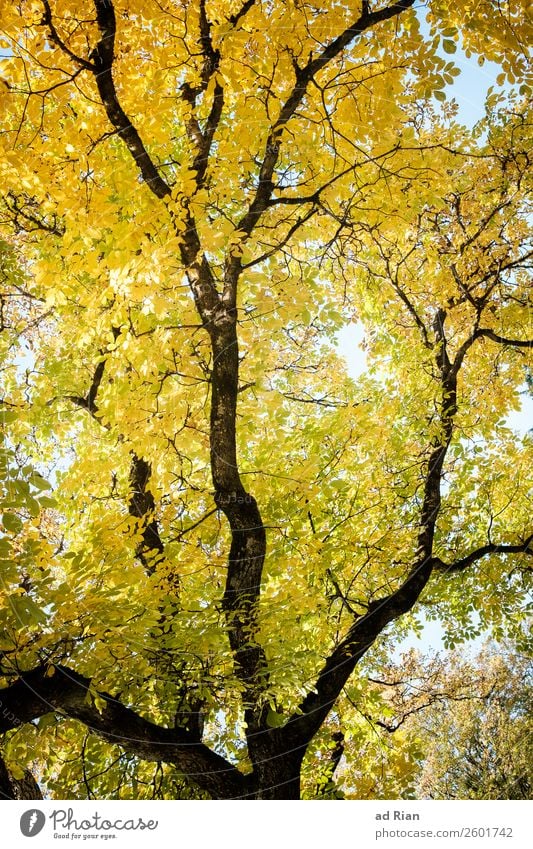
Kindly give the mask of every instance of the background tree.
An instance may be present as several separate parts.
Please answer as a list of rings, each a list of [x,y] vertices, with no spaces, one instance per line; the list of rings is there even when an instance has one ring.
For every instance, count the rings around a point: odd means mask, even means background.
[[[116,797],[298,798],[309,773],[321,797],[343,757],[358,757],[358,716],[373,705],[368,670],[383,662],[408,626],[417,600],[448,623],[450,641],[471,635],[473,611],[482,625],[520,637],[532,543],[530,490],[531,438],[520,441],[504,425],[523,385],[531,347],[527,186],[531,142],[525,82],[528,19],[522,4],[428,3],[425,35],[412,0],[393,3],[129,2],[94,0],[81,15],[76,2],[25,2],[1,6],[8,55],[2,63],[4,121],[1,139],[6,291],[17,316],[32,311],[18,331],[23,348],[7,345],[2,404],[7,409],[5,470],[10,477],[3,517],[2,730],[7,768],[32,762],[37,745],[45,784],[54,795]],[[492,94],[488,118],[473,137],[457,124],[443,89],[458,74],[449,58],[458,43],[501,64],[501,83],[521,84],[507,105]],[[369,373],[350,381],[332,346],[338,329],[354,318],[365,325]]]
[[[372,757],[365,757],[363,765],[339,769],[338,782],[347,794],[365,798],[392,798],[481,799],[531,799],[531,662],[512,648],[488,644],[472,659],[457,650],[447,657],[440,654],[427,658],[412,650],[397,660],[383,665],[377,678],[371,679],[376,697],[371,714],[361,717],[372,726],[374,736],[366,740],[366,748],[372,750]]]
[[[431,798],[489,799],[530,799],[533,792],[531,738],[531,666],[522,658],[510,653],[493,657],[482,656],[478,659],[480,676],[489,686],[478,694],[478,698],[456,702],[451,711],[443,712],[442,707],[422,720],[422,731],[433,735],[436,743],[424,766],[419,786],[422,793]],[[437,726],[450,741],[445,753],[436,734]],[[439,751],[442,757],[441,764],[437,765]]]

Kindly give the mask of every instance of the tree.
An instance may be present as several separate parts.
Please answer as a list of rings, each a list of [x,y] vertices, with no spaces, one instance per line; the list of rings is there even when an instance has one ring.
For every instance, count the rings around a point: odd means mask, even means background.
[[[478,699],[457,702],[455,709],[445,715],[441,708],[424,722],[423,731],[427,733],[438,722],[444,721],[440,728],[445,730],[451,745],[447,746],[447,755],[438,767],[435,750],[425,765],[421,778],[422,793],[433,798],[500,799],[530,799],[532,795],[531,722],[531,665],[511,652],[492,658],[483,655],[479,660],[481,676],[491,685],[478,694]]]
[[[405,798],[468,799],[531,799],[531,662],[510,647],[486,644],[474,659],[465,657],[463,652],[453,652],[448,658],[437,655],[427,658],[412,650],[380,669],[380,678],[372,681],[382,701],[381,710],[373,709],[373,717],[367,717],[374,730],[374,745],[380,753],[366,772],[345,770],[342,777],[344,786],[350,786],[359,796],[371,794],[372,798],[390,798],[391,783],[398,796]],[[409,748],[396,739],[399,733],[410,740]]]
[[[410,626],[416,602],[448,623],[451,642],[473,632],[472,613],[495,632],[519,633],[533,540],[530,516],[531,437],[519,441],[504,425],[525,379],[531,347],[527,187],[531,128],[524,79],[528,21],[523,4],[428,4],[429,35],[423,34],[413,0],[385,3],[133,2],[95,0],[81,16],[76,2],[1,4],[8,54],[2,63],[3,297],[5,468],[10,480],[4,496],[1,730],[8,770],[32,764],[55,796],[299,799],[301,792],[329,795],[341,757],[357,757],[358,712],[372,707],[368,674]],[[458,73],[449,57],[460,39],[463,48],[501,63],[500,85],[522,83],[506,103],[493,91],[486,120],[473,135],[457,124],[444,90]],[[364,325],[369,372],[356,383],[348,378],[332,344],[339,329],[354,318]]]

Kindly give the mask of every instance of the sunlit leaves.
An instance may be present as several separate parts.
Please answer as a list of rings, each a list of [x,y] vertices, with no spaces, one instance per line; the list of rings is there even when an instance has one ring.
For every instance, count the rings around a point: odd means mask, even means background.
[[[236,322],[239,351],[236,429],[240,480],[258,502],[269,540],[259,599],[242,630],[243,649],[261,648],[267,661],[254,707],[265,715],[265,729],[280,729],[315,685],[321,665],[352,625],[403,585],[419,555],[421,517],[435,450],[444,449],[431,554],[450,564],[492,539],[522,543],[531,515],[531,439],[518,440],[505,424],[525,378],[531,336],[527,192],[530,118],[521,95],[489,92],[486,120],[469,134],[444,100],[459,71],[452,60],[460,47],[501,63],[500,85],[522,81],[527,25],[521,3],[505,14],[491,2],[430,3],[364,29],[308,79],[305,69],[365,9],[361,3],[255,3],[239,18],[239,3],[115,2],[117,29],[112,77],[126,124],[119,131],[109,102],[101,102],[93,66],[99,34],[95,19],[79,19],[78,3],[60,0],[49,5],[56,29],[45,28],[37,1],[6,8],[1,94],[6,113],[0,141],[2,188],[1,412],[5,429],[0,538],[2,648],[13,668],[66,661],[92,680],[87,703],[102,715],[105,690],[166,728],[184,725],[199,703],[206,742],[249,771],[244,711],[250,691],[227,640],[237,616],[223,601],[231,540],[210,473],[216,462],[210,406],[217,362],[210,342],[228,318]],[[330,762],[341,734],[360,762],[347,768],[347,796],[410,795],[420,754],[417,740],[399,734],[386,743],[371,722],[393,723],[395,706],[365,680],[365,669],[350,682],[309,753],[304,789],[306,796],[336,797]],[[140,798],[192,793],[186,781],[169,767],[151,768],[88,736],[80,725],[39,719],[44,779],[52,792]],[[473,637],[482,628],[518,631],[526,594],[523,550],[514,560],[494,554],[454,577],[440,571],[420,599],[433,617],[446,619],[449,647]],[[333,344],[342,327],[356,321],[363,330],[367,370],[352,380]],[[162,201],[142,179],[125,132],[134,125],[167,189]],[[13,733],[8,759],[27,762],[36,731],[34,726]],[[413,617],[382,637],[373,660],[383,662],[388,646],[418,621]],[[443,381],[447,359],[456,364],[457,398]],[[147,477],[140,485],[132,473],[141,460]],[[217,308],[196,309],[207,291]]]

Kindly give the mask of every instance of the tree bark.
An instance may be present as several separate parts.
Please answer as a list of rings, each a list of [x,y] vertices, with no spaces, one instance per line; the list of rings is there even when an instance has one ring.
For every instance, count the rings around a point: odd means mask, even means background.
[[[43,798],[40,788],[31,771],[26,769],[22,778],[17,779],[10,773],[4,760],[0,753],[0,801],[11,800],[39,800]]]

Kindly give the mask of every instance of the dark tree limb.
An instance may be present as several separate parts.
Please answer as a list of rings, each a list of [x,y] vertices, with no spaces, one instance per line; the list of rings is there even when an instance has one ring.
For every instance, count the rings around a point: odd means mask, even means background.
[[[388,624],[411,610],[430,578],[433,564],[430,560],[424,560],[411,573],[407,579],[397,591],[370,604],[368,611],[364,616],[357,618],[349,629],[345,637],[331,653],[319,674],[313,691],[308,694],[301,704],[298,711],[281,730],[285,739],[285,745],[305,747],[321,726],[356,666]]]
[[[253,6],[256,0],[245,0],[240,10],[232,15],[228,17],[228,22],[232,24],[235,27],[239,22]]]
[[[344,731],[336,731],[331,734],[331,739],[334,745],[329,753],[329,757],[325,772],[325,777],[329,784],[325,787],[322,785],[317,785],[317,796],[322,797],[327,796],[333,785],[334,775],[339,765],[345,750],[345,740]]]
[[[257,640],[256,604],[259,598],[262,573],[266,549],[266,534],[256,499],[245,490],[239,474],[236,446],[236,428],[239,364],[238,342],[235,316],[229,316],[226,324],[209,328],[214,355],[213,369],[210,430],[211,442],[211,466],[216,505],[225,515],[231,528],[231,541],[223,605],[227,614],[229,640],[235,658],[237,674],[246,687],[245,701],[246,705],[245,715],[248,728],[253,731],[263,726],[263,711],[256,711],[258,697],[266,682],[266,658]]]
[[[503,555],[524,553],[533,556],[533,534],[531,534],[523,540],[525,541],[515,544],[503,544],[489,543],[474,550],[464,557],[457,560],[451,563],[447,563],[438,558],[433,558],[433,565],[436,570],[448,573],[454,573],[461,572],[480,560],[492,554],[496,554]]]
[[[16,788],[15,790],[17,800],[39,800],[43,798],[41,790],[33,774],[30,770],[26,769],[22,778],[20,779],[15,779]]]
[[[136,549],[136,554],[148,575],[154,574],[158,564],[164,557],[164,546],[160,535],[158,522],[155,516],[155,500],[149,486],[151,474],[151,466],[147,461],[139,457],[133,451],[130,469],[131,496],[129,503],[129,512],[131,516],[140,520],[142,524],[142,538]]]
[[[203,57],[203,63],[201,73],[201,84],[195,87],[186,82],[181,87],[182,98],[191,106],[191,114],[186,123],[189,138],[196,149],[196,153],[193,161],[192,170],[196,172],[195,181],[198,189],[203,186],[213,139],[222,115],[224,100],[224,92],[218,78],[215,82],[212,104],[206,123],[205,131],[201,130],[199,123],[193,112],[199,95],[205,91],[213,75],[219,67],[220,57],[219,51],[213,47],[211,32],[211,24],[207,16],[205,0],[200,0],[199,16],[200,34],[200,45]]]
[[[171,187],[161,176],[136,129],[122,107],[115,86],[113,75],[114,49],[116,34],[116,21],[113,3],[109,0],[93,0],[101,39],[90,54],[90,63],[75,56],[58,36],[53,24],[51,13],[47,0],[43,0],[46,12],[42,22],[47,26],[52,43],[57,44],[71,59],[93,74],[101,101],[114,131],[123,139],[147,186],[159,199],[170,196]],[[194,220],[186,208],[185,230],[180,251],[199,313],[204,323],[208,324],[215,319],[220,302],[213,276],[205,257],[199,257],[200,244]],[[222,109],[222,93],[217,89],[208,123],[204,147],[199,151],[197,166],[205,171],[209,149]]]
[[[360,16],[335,39],[326,46],[314,59],[310,58],[306,65],[301,67],[294,63],[296,82],[289,96],[281,108],[278,118],[273,126],[267,139],[264,157],[260,169],[257,191],[247,211],[238,224],[236,229],[249,235],[268,206],[274,189],[273,178],[274,172],[280,153],[283,129],[293,115],[305,96],[309,84],[313,77],[335,58],[356,38],[364,32],[379,23],[396,17],[414,5],[415,0],[400,0],[398,2],[372,13],[365,4]]]
[[[170,729],[153,724],[108,694],[92,691],[91,680],[66,667],[56,665],[50,677],[50,667],[42,666],[20,676],[15,682],[0,691],[0,699],[3,709],[0,715],[0,734],[52,712],[58,712],[81,722],[90,730],[108,742],[120,746],[124,751],[144,760],[174,764],[185,777],[216,798],[224,799],[241,797],[247,793],[247,779],[230,762],[198,741],[195,735],[180,727]],[[98,698],[98,707],[95,706],[94,698]]]
[[[81,68],[94,71],[94,67],[91,62],[75,54],[61,38],[57,30],[53,21],[51,10],[48,0],[42,0],[44,9],[42,23],[48,30],[49,40],[54,44],[77,65]]]
[[[0,753],[0,801],[5,800],[10,800],[16,798],[15,794],[14,781],[6,766],[6,765],[4,760]]]
[[[17,231],[31,232],[40,230],[59,237],[63,236],[65,232],[65,228],[60,216],[54,213],[47,215],[41,213],[39,203],[36,199],[24,193],[18,194],[10,190],[4,198],[5,205],[13,217],[13,225]]]
[[[170,187],[161,176],[145,147],[137,131],[124,111],[118,99],[112,72],[116,31],[116,21],[113,3],[108,0],[93,0],[100,34],[100,40],[91,53],[89,68],[93,73],[99,94],[110,122],[123,139],[138,167],[144,180],[155,195],[160,198],[170,195]]]
[[[533,348],[533,340],[522,340],[512,339],[500,335],[494,332],[493,330],[485,328],[480,328],[477,332],[477,337],[485,337],[497,343],[514,347],[518,347]]]

